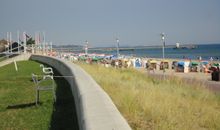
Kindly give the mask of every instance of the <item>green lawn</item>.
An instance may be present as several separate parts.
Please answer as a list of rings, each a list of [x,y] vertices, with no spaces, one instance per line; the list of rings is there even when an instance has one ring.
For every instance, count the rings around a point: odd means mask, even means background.
[[[91,65],[80,63],[78,64],[87,71],[108,94],[116,105],[119,110],[126,119],[130,125],[134,130],[144,130],[148,129],[163,130],[220,130],[220,94],[211,92],[207,90],[200,84],[187,84],[180,79],[174,77],[164,80],[160,80],[147,76],[147,74],[141,72],[134,69],[124,69],[106,68],[102,66],[95,64]]]
[[[36,129],[40,130],[53,129],[61,129],[65,128],[74,129],[78,129],[78,128],[74,106],[74,102],[73,97],[70,90],[69,85],[63,78],[55,79],[55,81],[57,88],[56,93],[57,97],[57,101],[54,105],[52,93],[50,91],[40,92],[40,105],[36,106],[35,103],[35,88],[34,84],[31,79],[31,73],[33,73],[41,75],[41,68],[38,66],[41,64],[33,61],[23,61],[21,62],[17,62],[18,67],[18,71],[15,71],[14,64],[11,64],[0,68],[0,129],[3,130],[8,129],[29,130]],[[56,72],[57,76],[59,74]]]

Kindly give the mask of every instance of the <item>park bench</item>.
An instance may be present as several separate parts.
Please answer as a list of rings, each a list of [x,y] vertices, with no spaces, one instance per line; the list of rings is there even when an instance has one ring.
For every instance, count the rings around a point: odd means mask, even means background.
[[[39,66],[42,67],[43,71],[44,74],[42,79],[40,81],[37,74],[36,76],[33,72],[32,75],[32,79],[35,84],[36,90],[36,105],[38,105],[40,98],[40,91],[52,91],[53,95],[54,101],[56,101],[55,88],[54,80],[53,75],[53,69],[50,67],[45,67],[42,65]]]

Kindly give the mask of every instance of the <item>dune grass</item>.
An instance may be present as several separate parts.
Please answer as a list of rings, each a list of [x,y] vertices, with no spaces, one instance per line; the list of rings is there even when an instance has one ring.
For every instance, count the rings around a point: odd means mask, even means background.
[[[126,119],[130,125],[134,130],[157,129],[166,130],[166,129],[170,130],[175,129],[187,130],[192,129],[196,130],[201,129],[220,129],[220,94],[210,92],[200,85],[194,84],[187,84],[180,79],[174,77],[164,80],[153,79],[145,74],[138,71],[134,69],[124,69],[106,68],[99,65],[91,65],[80,63],[78,63],[81,67],[85,69],[109,95],[119,110]]]
[[[35,88],[34,84],[31,79],[31,73],[36,73],[34,74],[42,75],[42,71],[40,67],[39,68],[40,63],[33,61],[23,61],[21,62],[17,62],[18,68],[18,72],[15,71],[14,64],[10,64],[2,67],[0,67],[0,130],[34,130],[63,129],[78,129],[77,119],[74,106],[74,100],[68,82],[62,78],[55,78],[56,90],[56,94],[57,100],[54,104],[53,99],[53,94],[49,91],[40,92],[40,103],[37,107],[35,104]],[[60,75],[55,70],[55,75]]]

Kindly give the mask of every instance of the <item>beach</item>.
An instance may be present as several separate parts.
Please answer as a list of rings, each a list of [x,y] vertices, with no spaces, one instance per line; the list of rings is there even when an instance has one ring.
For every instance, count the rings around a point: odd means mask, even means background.
[[[215,91],[220,91],[220,82],[218,81],[213,81],[212,78],[212,72],[217,70],[215,69],[219,68],[219,61],[207,61],[195,59],[194,60],[188,59],[176,59],[168,58],[164,59],[160,58],[151,58],[133,57],[124,55],[120,55],[120,57],[115,57],[114,55],[98,54],[87,54],[83,53],[77,54],[65,53],[60,56],[60,57],[66,59],[67,59],[73,62],[85,62],[89,64],[100,64],[108,68],[108,67],[112,67],[117,69],[130,68],[134,68],[142,71],[148,74],[149,75],[156,77],[173,77],[171,76],[179,77],[183,79],[188,83],[195,82],[199,84],[201,84],[205,86],[209,89]]]
[[[208,82],[201,80],[204,78],[208,78],[210,77],[205,77],[204,73],[198,73],[200,75],[198,77],[197,73],[185,73],[165,70],[165,77],[163,77],[163,71],[159,70],[148,70],[145,68],[133,68],[127,69],[123,67],[122,68],[112,67],[105,67],[101,64],[93,63],[89,64],[84,62],[75,62],[79,65],[95,79],[98,84],[106,91],[118,108],[133,129],[218,129],[219,116],[216,114],[219,114],[219,110],[217,105],[219,105],[219,91],[210,91],[206,89],[204,84]],[[177,74],[181,78],[172,76]],[[184,79],[184,77],[189,77],[188,79]],[[216,83],[218,82],[210,81]]]

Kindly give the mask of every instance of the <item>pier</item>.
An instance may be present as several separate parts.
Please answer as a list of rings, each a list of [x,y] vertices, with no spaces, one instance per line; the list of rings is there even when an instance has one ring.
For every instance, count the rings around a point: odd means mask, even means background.
[[[69,46],[68,47],[62,46],[57,46],[52,49],[56,50],[58,52],[84,52],[84,48],[83,47]],[[162,46],[135,46],[133,47],[119,47],[119,51],[131,51],[138,50],[147,49],[151,49],[162,48]],[[87,49],[90,51],[117,51],[117,47],[91,47]],[[165,48],[182,49],[195,49],[198,47],[193,45],[187,44],[189,45],[184,45],[178,48],[174,45],[166,45]]]

